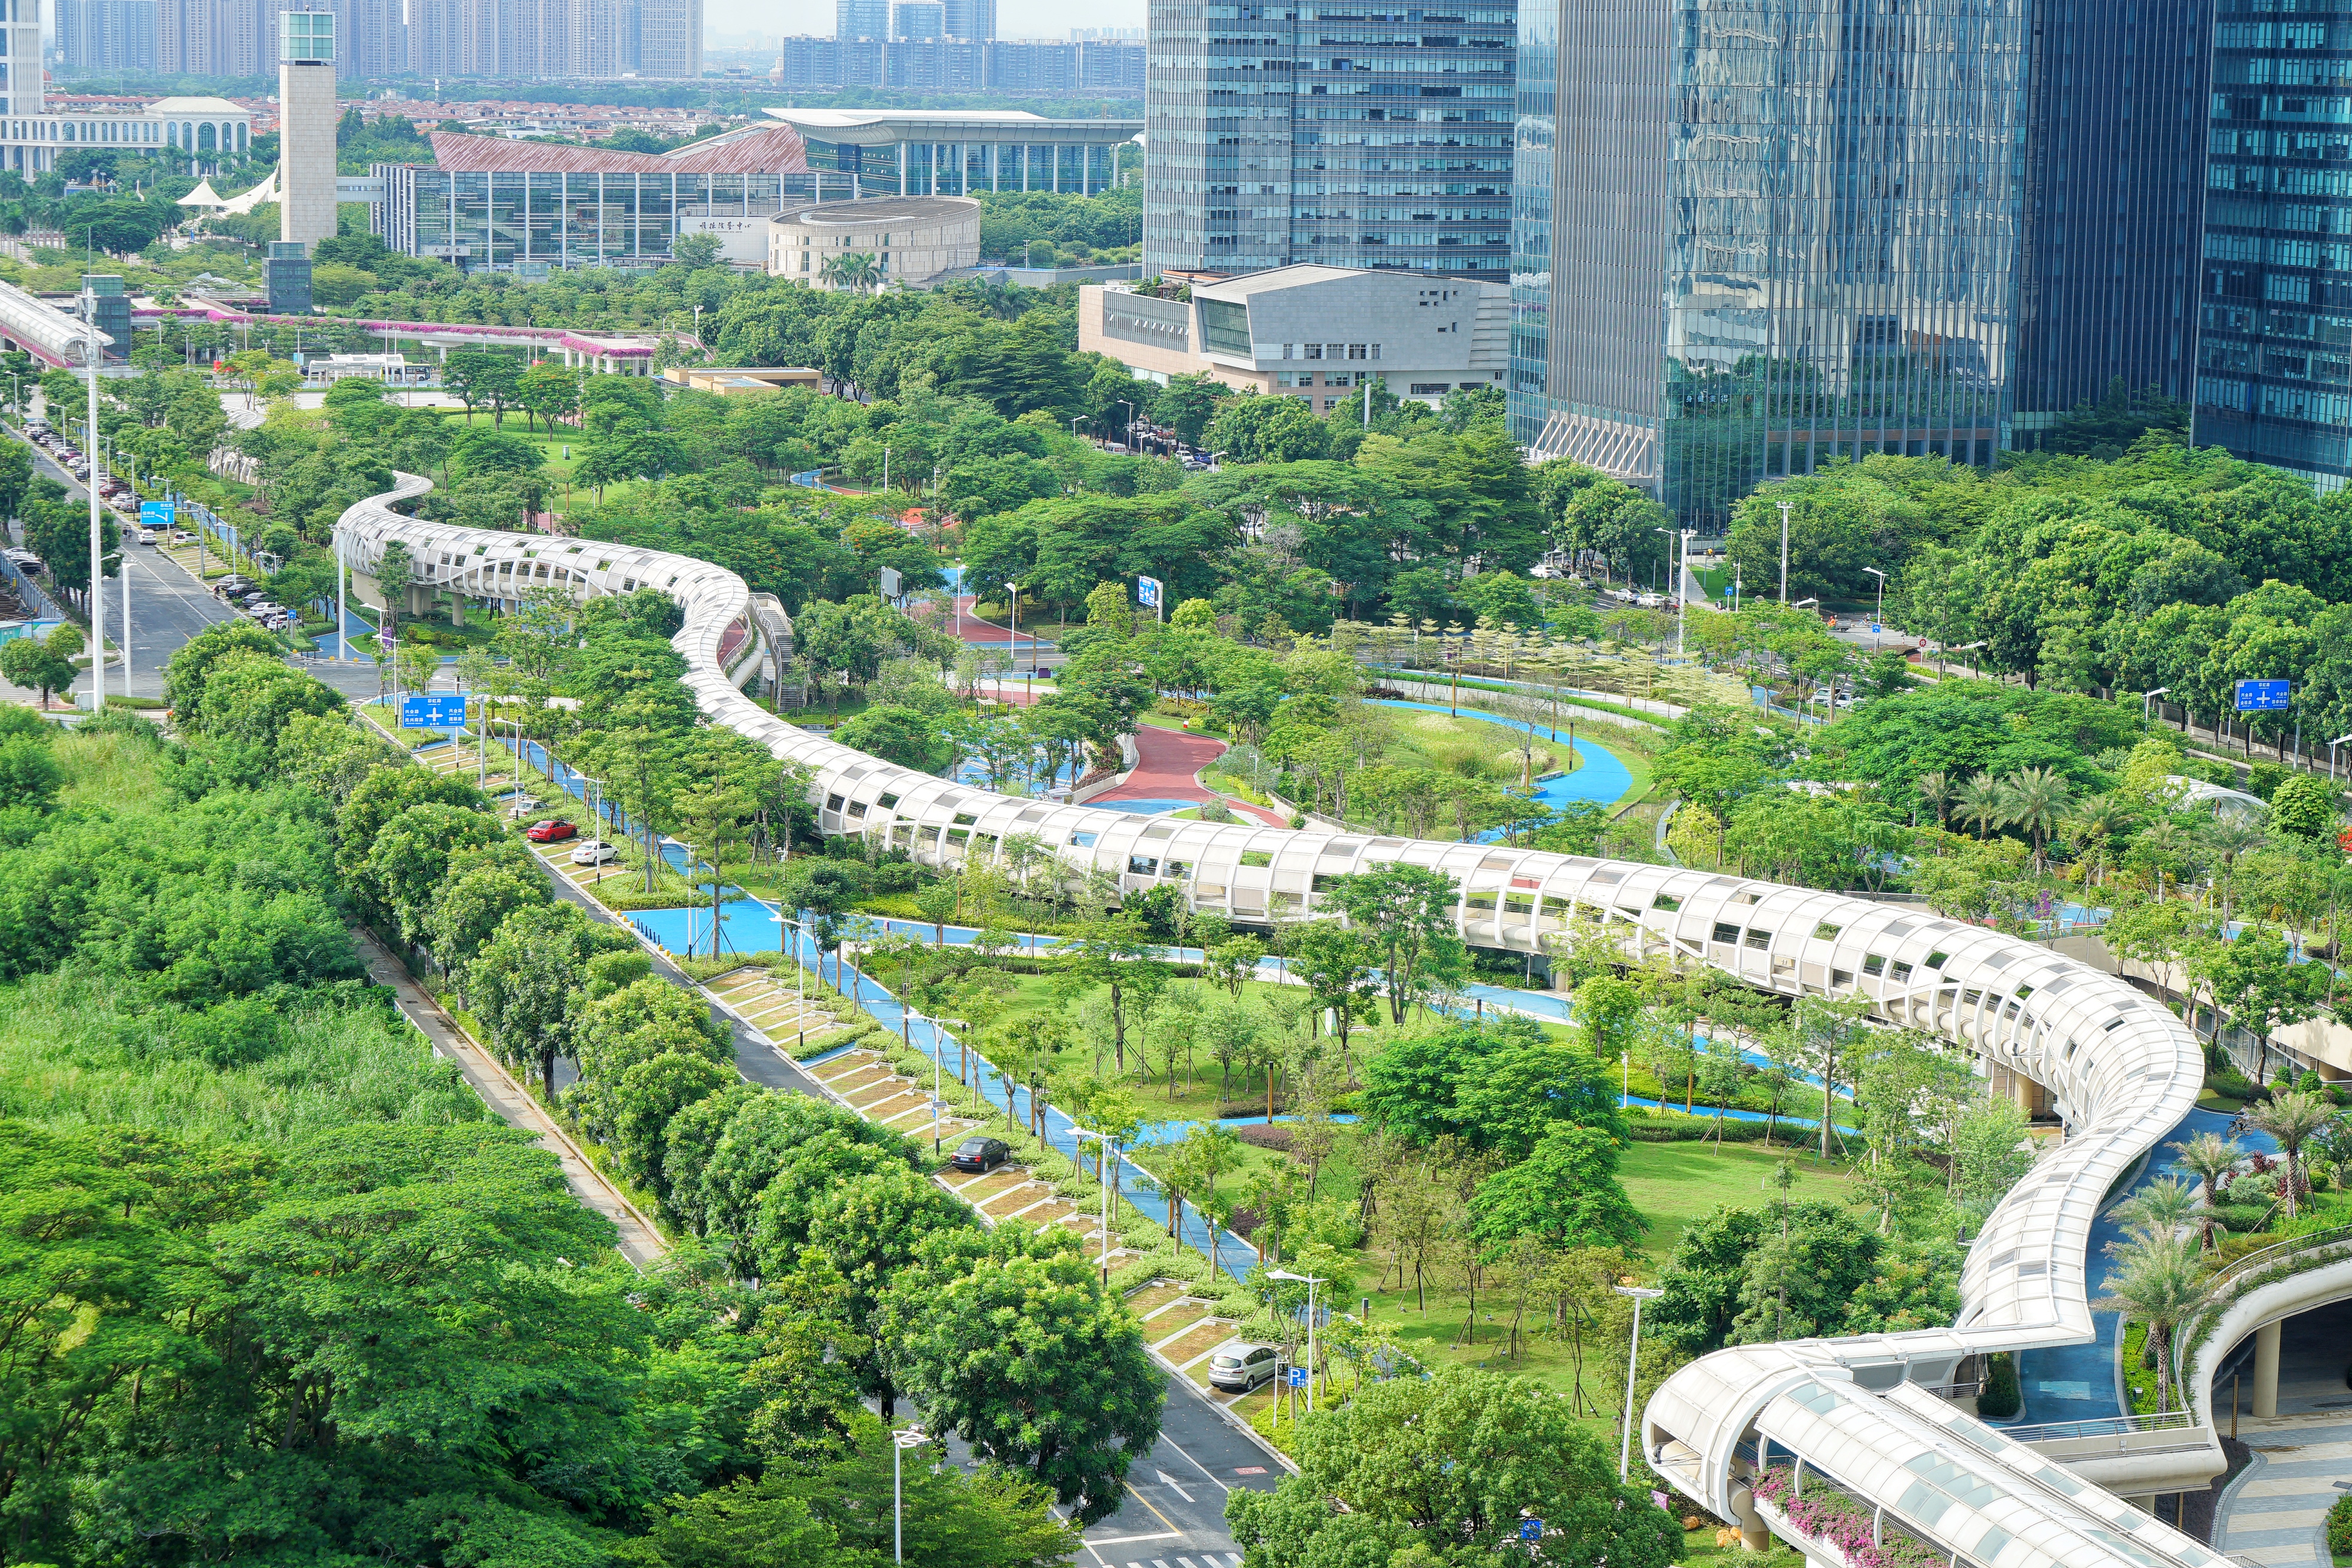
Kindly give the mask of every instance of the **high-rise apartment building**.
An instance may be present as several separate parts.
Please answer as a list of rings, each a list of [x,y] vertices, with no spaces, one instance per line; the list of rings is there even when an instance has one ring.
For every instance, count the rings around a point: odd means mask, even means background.
[[[997,0],[945,0],[943,20],[945,37],[967,41],[986,42],[997,37]]]
[[[58,0],[56,13],[57,42],[63,71],[78,74],[154,70],[158,64],[157,0]]]
[[[2026,0],[1905,0],[1866,5],[1855,0],[1659,0],[1625,10],[1530,0],[1522,5],[1512,397],[1514,434],[1539,456],[1571,456],[1650,489],[1683,520],[1716,523],[1758,481],[1870,452],[1934,453],[1982,463],[2004,442],[2008,366],[2015,345],[2020,229],[2019,148],[2025,124],[2029,22]]]
[[[934,41],[945,37],[944,6],[940,0],[896,0],[892,6],[891,36],[894,39],[908,41]]]
[[[1509,261],[1514,13],[1511,5],[1439,3],[1430,10],[1370,4],[1210,4],[1203,0],[1151,0],[1146,100],[1145,267],[1242,274],[1299,262],[1504,279]]]
[[[835,37],[845,40],[862,38],[887,39],[891,37],[891,0],[836,0],[836,16]]]

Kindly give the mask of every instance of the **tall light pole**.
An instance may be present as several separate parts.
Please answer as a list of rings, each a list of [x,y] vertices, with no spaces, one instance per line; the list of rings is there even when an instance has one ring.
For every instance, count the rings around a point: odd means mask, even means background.
[[[2143,711],[2144,722],[2150,721],[2152,710],[2152,702],[2156,698],[2168,693],[2169,687],[2159,687],[2143,694]]]
[[[2330,742],[2330,780],[2334,780],[2336,775],[2336,750],[2340,745],[2352,741],[2352,733],[2334,739]]]
[[[1272,1270],[1266,1275],[1269,1279],[1305,1283],[1308,1289],[1307,1309],[1307,1407],[1310,1414],[1314,1411],[1315,1322],[1315,1286],[1328,1281],[1320,1278],[1306,1276],[1286,1270]]]
[[[903,1453],[908,1448],[919,1447],[929,1440],[920,1426],[900,1430],[893,1430],[891,1434],[894,1445],[894,1563],[903,1564],[903,1515],[902,1467]]]
[[[1110,1191],[1108,1173],[1112,1149],[1112,1137],[1108,1131],[1096,1131],[1074,1126],[1074,1133],[1077,1138],[1098,1140],[1100,1146],[1097,1163],[1097,1175],[1101,1199],[1101,1250],[1099,1263],[1101,1279],[1107,1283],[1109,1264],[1110,1242]]]
[[[1880,643],[1880,631],[1883,625],[1883,605],[1886,574],[1879,568],[1868,566],[1862,569],[1877,578],[1877,589],[1876,610],[1874,616],[1873,641],[1874,653],[1878,650]]]
[[[102,713],[105,702],[101,515],[98,491],[94,480],[87,486],[89,507],[89,578],[88,595],[91,628],[92,713]],[[94,287],[86,280],[83,293],[88,364],[88,424],[94,433],[98,416],[98,367],[100,353],[96,319],[97,298]],[[128,695],[128,647],[126,642],[125,695]]]
[[[1131,400],[1117,400],[1117,405],[1123,407],[1127,412],[1127,418],[1123,427],[1125,449],[1130,452],[1134,449],[1133,432],[1134,408]]]
[[[1630,1451],[1634,1395],[1637,1378],[1639,1341],[1642,1304],[1646,1300],[1655,1299],[1664,1293],[1662,1289],[1622,1285],[1612,1286],[1614,1292],[1630,1298],[1635,1302],[1629,1360],[1624,1422],[1621,1444],[1620,1484],[1628,1480],[1630,1471]]]
[[[1788,582],[1790,512],[1791,502],[1782,499],[1778,504],[1781,524],[1780,568],[1780,601],[1785,606],[1788,603]]]

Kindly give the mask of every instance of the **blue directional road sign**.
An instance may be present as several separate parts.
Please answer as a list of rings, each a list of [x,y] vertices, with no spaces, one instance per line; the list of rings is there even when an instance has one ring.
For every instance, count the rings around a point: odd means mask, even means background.
[[[432,727],[462,725],[465,721],[467,700],[463,693],[404,693],[400,706],[400,722],[403,727]]]
[[[1544,1521],[1537,1518],[1527,1518],[1520,1521],[1518,1533],[1521,1541],[1532,1542],[1539,1541],[1545,1529]]]
[[[139,522],[142,529],[170,529],[175,525],[175,510],[170,501],[141,500]]]
[[[2291,683],[2284,679],[2250,679],[2238,681],[2235,687],[2235,710],[2241,711],[2284,710],[2290,707]]]
[[[1307,1383],[1307,1369],[1301,1367],[1294,1367],[1287,1370],[1287,1385],[1294,1387],[1305,1387]]]
[[[1163,585],[1160,580],[1148,576],[1138,576],[1138,599],[1139,604],[1146,605],[1159,605],[1162,601]]]

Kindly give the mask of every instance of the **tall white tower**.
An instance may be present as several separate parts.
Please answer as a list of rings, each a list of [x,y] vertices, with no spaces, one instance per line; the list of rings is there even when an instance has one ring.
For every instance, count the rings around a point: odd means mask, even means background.
[[[280,153],[280,241],[302,243],[307,248],[336,233],[337,119],[335,15],[325,11],[287,11],[279,14]]]

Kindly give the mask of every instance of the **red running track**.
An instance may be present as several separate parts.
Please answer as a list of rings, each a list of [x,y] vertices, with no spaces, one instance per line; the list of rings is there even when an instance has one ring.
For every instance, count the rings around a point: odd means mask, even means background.
[[[1228,749],[1225,742],[1211,737],[1145,724],[1134,735],[1139,762],[1127,782],[1116,789],[1092,798],[1088,804],[1131,800],[1223,800],[1234,811],[1267,825],[1286,827],[1287,823],[1272,812],[1210,791],[1197,781],[1200,771]]]
[[[971,614],[971,608],[975,602],[974,596],[959,595],[954,599],[956,619],[951,636],[969,645],[1003,647],[1010,651],[1015,647],[1024,653],[1036,647],[1050,654],[1054,645],[1049,641],[1041,643],[1025,631],[1017,634],[1004,626],[985,621]]]
[[[1228,749],[1227,743],[1213,737],[1147,724],[1139,727],[1134,737],[1138,763],[1126,784],[1090,799],[1087,804],[1125,800],[1178,800],[1202,803],[1218,799],[1245,818],[1276,826],[1288,826],[1287,821],[1270,810],[1209,790],[1197,780],[1200,771]],[[1024,706],[1033,700],[1009,684],[1000,684],[995,690],[1000,701]]]

